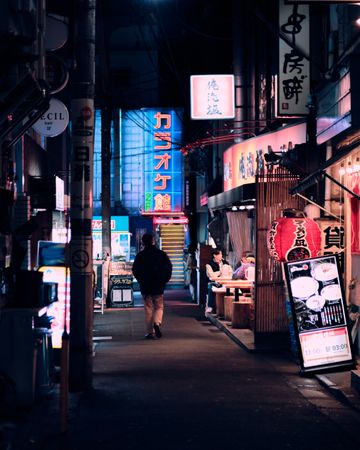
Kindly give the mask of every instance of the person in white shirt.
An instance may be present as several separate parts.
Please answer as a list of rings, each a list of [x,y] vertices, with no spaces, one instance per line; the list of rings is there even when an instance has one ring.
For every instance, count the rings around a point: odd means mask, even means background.
[[[212,252],[212,260],[206,264],[206,274],[208,278],[208,289],[206,309],[205,312],[210,314],[213,310],[215,305],[215,295],[213,291],[212,292],[212,287],[216,285],[216,279],[222,277],[227,278],[231,278],[233,272],[232,268],[227,261],[223,258],[222,251],[218,249],[214,249]]]

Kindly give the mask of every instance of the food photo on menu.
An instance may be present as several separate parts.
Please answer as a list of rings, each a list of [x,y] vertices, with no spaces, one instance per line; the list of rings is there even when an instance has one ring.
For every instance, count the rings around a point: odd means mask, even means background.
[[[288,287],[291,294],[293,301],[299,333],[313,330],[346,325],[345,313],[342,300],[342,293],[336,260],[334,256],[330,256],[295,262],[287,263]]]

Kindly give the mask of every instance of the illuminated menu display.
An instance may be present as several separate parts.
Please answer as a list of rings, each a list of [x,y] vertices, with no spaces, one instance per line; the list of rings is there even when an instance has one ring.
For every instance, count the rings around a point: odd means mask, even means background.
[[[145,186],[144,213],[169,213],[182,211],[183,195],[182,181],[183,177],[183,164],[182,155],[178,148],[181,141],[181,122],[178,113],[173,110],[144,110],[148,127],[145,133]]]
[[[56,349],[60,349],[62,345],[62,337],[65,327],[65,320],[66,322],[66,327],[68,334],[70,331],[70,270],[65,267],[47,266],[39,267],[39,271],[43,273],[43,281],[45,282],[58,283],[58,301],[51,303],[48,308],[47,315],[52,317],[51,327],[52,335],[52,347]]]
[[[314,258],[284,263],[285,274],[292,311],[300,356],[300,360],[303,371],[311,371],[343,365],[354,365],[354,359],[348,323],[347,313],[339,267],[339,263],[336,254]]]

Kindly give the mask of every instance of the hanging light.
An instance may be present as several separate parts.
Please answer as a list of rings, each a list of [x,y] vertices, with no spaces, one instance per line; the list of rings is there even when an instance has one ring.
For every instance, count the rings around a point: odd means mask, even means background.
[[[359,157],[357,157],[355,162],[353,166],[353,171],[355,172],[359,172],[360,170],[360,161]]]
[[[341,166],[339,170],[339,173],[342,177],[345,173],[345,169],[343,164],[341,164]]]
[[[267,245],[271,257],[278,261],[288,261],[305,259],[318,256],[321,248],[321,232],[319,227],[315,221],[308,218],[296,216],[291,217],[282,217],[272,222],[270,229],[267,236]]]

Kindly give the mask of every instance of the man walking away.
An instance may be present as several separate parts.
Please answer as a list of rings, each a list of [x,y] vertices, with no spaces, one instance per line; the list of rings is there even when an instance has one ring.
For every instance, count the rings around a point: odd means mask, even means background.
[[[170,280],[172,272],[172,264],[169,258],[165,252],[157,248],[154,244],[153,236],[150,234],[143,234],[142,239],[144,249],[137,254],[134,261],[132,271],[140,286],[140,290],[144,300],[144,304],[145,318],[147,330],[146,339],[155,339],[154,333],[158,339],[162,337],[161,327],[164,309],[164,299],[163,295],[166,283]]]

